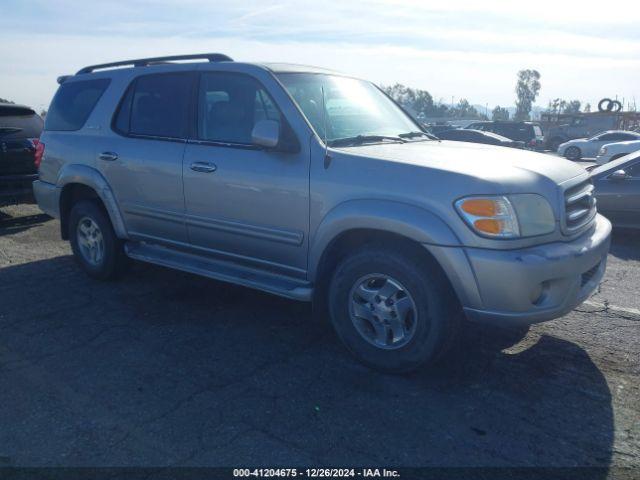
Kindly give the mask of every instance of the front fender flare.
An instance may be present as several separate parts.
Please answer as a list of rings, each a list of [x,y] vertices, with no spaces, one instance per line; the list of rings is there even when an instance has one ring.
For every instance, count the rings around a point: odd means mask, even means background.
[[[309,256],[309,279],[315,279],[323,254],[332,241],[349,230],[362,229],[368,229],[384,231],[401,235],[422,244],[428,244],[444,246],[461,246],[458,238],[448,225],[437,215],[423,208],[413,205],[395,201],[362,199],[346,201],[340,204],[327,213],[314,233]]]
[[[82,184],[93,189],[102,201],[109,216],[115,232],[118,237],[124,239],[129,238],[122,215],[113,192],[104,176],[96,169],[86,165],[76,164],[67,164],[61,170],[57,178],[56,186],[62,191],[66,185],[73,184]]]

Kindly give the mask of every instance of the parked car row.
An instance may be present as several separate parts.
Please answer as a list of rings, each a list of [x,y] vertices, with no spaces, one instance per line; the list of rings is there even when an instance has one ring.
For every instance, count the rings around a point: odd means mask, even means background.
[[[514,121],[484,121],[472,123],[465,128],[470,129],[494,133],[510,139],[517,142],[522,142],[525,147],[534,150],[544,150],[544,137],[542,128],[538,123],[534,122],[522,121],[518,122]]]
[[[539,124],[532,122],[500,121],[482,121],[472,123],[464,128],[460,128],[449,125],[432,125],[427,127],[430,132],[441,139],[486,144],[538,150],[543,150],[544,142],[543,131]]]
[[[525,143],[521,141],[515,141],[498,134],[465,128],[466,129],[451,129],[442,131],[435,136],[442,140],[447,140],[485,144],[518,148],[524,148]]]
[[[570,160],[579,160],[583,158],[604,157],[597,162],[602,164],[625,155],[634,151],[634,142],[638,142],[638,148],[640,148],[640,133],[630,131],[614,130],[608,130],[591,137],[576,139],[560,144],[557,151],[558,154],[565,157]],[[620,147],[608,149],[609,144],[616,144],[621,143],[626,144]],[[602,154],[609,153],[606,157]]]

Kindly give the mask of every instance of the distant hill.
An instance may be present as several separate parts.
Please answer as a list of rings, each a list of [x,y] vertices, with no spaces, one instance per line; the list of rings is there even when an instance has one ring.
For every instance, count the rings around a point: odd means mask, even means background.
[[[534,105],[531,113],[533,119],[540,118],[540,113],[544,112],[545,108],[535,105]],[[479,112],[484,114],[486,110],[486,106],[478,104],[473,104],[473,107]],[[516,110],[515,106],[502,106],[500,107],[506,108],[509,112],[511,118],[513,118]],[[490,105],[488,109],[488,115],[491,119],[491,113],[495,107]]]

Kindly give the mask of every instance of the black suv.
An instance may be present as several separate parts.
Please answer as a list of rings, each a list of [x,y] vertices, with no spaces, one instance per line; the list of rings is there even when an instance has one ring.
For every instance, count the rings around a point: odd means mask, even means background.
[[[524,142],[526,148],[540,150],[544,150],[544,136],[540,124],[533,122],[527,122],[523,121],[519,122],[511,121],[483,121],[470,124],[465,128],[490,132],[503,136],[515,141]]]
[[[42,156],[43,149],[38,140],[43,128],[43,120],[36,112],[29,107],[7,103],[0,103],[0,205],[22,202],[33,199],[32,182],[37,179],[37,169]]]

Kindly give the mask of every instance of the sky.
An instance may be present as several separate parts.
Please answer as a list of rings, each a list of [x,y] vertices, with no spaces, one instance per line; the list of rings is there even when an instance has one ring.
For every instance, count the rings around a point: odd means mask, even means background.
[[[429,91],[437,102],[451,103],[466,97],[472,104],[513,106],[517,71],[528,67],[540,71],[542,87],[536,105],[545,106],[551,98],[577,99],[594,105],[604,96],[640,102],[640,7],[636,0],[580,1],[554,0],[370,0],[264,1],[188,0],[0,0],[0,96],[39,109],[46,108],[55,92],[57,75],[73,73],[85,65],[141,57],[189,53],[222,52],[239,61],[270,61],[309,64],[337,70],[371,80],[380,85],[399,83]]]

